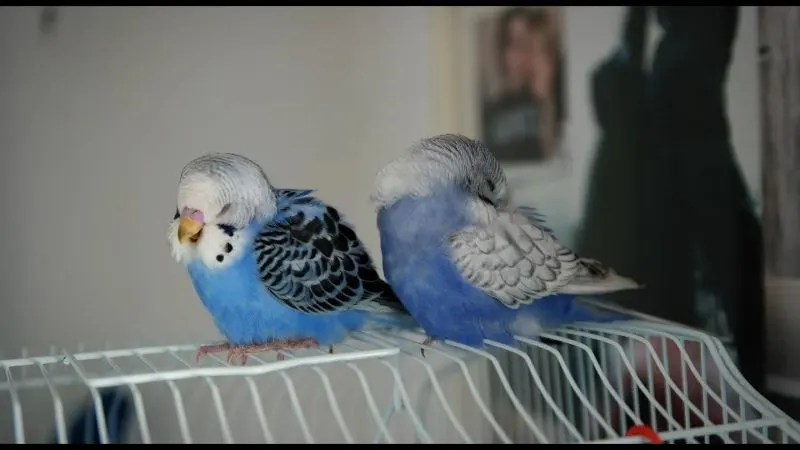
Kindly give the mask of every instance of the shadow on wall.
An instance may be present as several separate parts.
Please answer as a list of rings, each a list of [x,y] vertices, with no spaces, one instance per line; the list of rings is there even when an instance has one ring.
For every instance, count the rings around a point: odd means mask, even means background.
[[[763,390],[764,349],[762,243],[761,228],[737,164],[730,137],[724,89],[738,22],[738,7],[630,7],[623,28],[622,41],[609,58],[603,61],[592,76],[592,100],[601,135],[589,179],[586,209],[578,242],[579,253],[605,262],[648,286],[646,290],[617,293],[608,298],[625,306],[733,338],[742,373],[756,389]],[[648,13],[653,13],[664,30],[649,74],[643,64]]]

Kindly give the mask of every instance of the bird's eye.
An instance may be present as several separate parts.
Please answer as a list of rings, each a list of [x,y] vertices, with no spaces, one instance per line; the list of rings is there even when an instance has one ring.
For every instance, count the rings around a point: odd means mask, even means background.
[[[495,185],[492,181],[491,179],[487,178],[486,181],[486,183],[490,191],[494,191],[496,186]]]
[[[180,217],[180,213],[177,207],[173,218],[173,220],[179,219],[178,218]]]

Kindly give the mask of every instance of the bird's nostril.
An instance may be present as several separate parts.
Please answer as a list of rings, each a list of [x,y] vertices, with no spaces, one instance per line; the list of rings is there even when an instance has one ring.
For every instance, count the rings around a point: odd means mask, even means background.
[[[202,212],[198,210],[186,207],[184,207],[181,216],[188,217],[198,222],[203,223],[204,221],[204,216]]]

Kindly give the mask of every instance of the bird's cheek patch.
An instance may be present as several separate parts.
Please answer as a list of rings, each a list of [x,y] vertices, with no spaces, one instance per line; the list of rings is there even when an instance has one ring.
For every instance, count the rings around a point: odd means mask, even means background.
[[[230,242],[226,242],[221,250],[216,254],[214,258],[218,265],[222,265],[227,261],[233,261],[237,255],[233,253],[234,247]]]
[[[197,248],[204,263],[207,267],[214,268],[221,268],[226,267],[238,259],[242,249],[240,242],[242,237],[240,231],[229,234],[227,229],[220,227],[209,226],[204,229],[205,236]]]

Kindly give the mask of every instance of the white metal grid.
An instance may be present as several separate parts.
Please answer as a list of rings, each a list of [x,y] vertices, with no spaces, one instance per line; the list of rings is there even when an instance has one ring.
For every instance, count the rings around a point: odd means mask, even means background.
[[[47,442],[54,430],[63,443],[69,419],[90,392],[99,406],[98,389],[121,386],[131,394],[135,408],[129,442],[160,443],[211,443],[302,442],[473,443],[574,442],[641,443],[642,437],[625,437],[626,430],[635,423],[648,423],[665,443],[800,443],[800,426],[746,384],[718,340],[699,331],[666,324],[638,321],[621,324],[570,326],[545,336],[562,344],[553,346],[518,337],[519,349],[488,341],[484,351],[449,342],[426,347],[425,358],[420,354],[422,335],[391,335],[361,332],[330,354],[324,349],[283,352],[287,359],[277,362],[274,354],[251,355],[246,366],[227,365],[223,355],[208,355],[195,364],[195,344],[57,354],[0,361],[0,370],[6,377],[0,385],[0,442]],[[108,439],[101,419],[100,440]],[[507,364],[514,357],[522,364]]]

